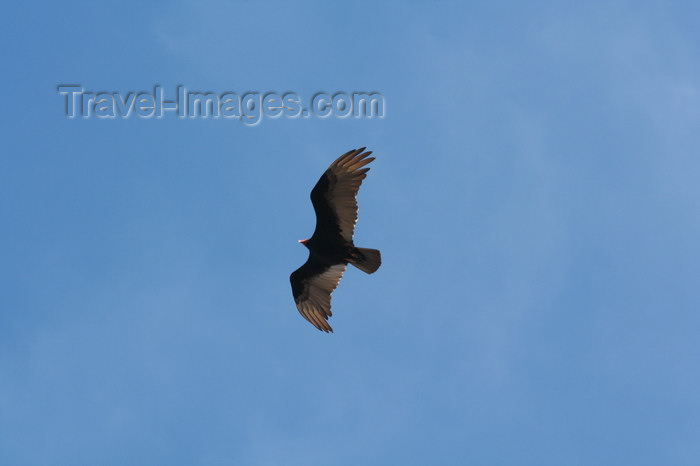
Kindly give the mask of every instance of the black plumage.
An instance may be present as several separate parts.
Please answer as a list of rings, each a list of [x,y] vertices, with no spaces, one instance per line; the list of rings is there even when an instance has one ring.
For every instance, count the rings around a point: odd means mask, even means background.
[[[299,312],[317,328],[326,332],[333,332],[327,321],[332,314],[330,302],[331,296],[349,263],[370,274],[376,271],[381,264],[381,254],[377,249],[359,248],[354,246],[353,235],[358,213],[358,208],[356,198],[359,188],[369,169],[366,165],[375,160],[370,151],[364,152],[365,147],[345,153],[333,162],[321,177],[311,192],[311,199],[316,215],[316,228],[311,238],[299,241],[309,249],[309,257],[305,264],[291,274],[290,279],[293,295]]]

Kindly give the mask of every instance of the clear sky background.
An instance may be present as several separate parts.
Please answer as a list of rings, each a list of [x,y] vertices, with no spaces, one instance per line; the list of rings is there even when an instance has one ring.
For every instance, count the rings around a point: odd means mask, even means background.
[[[697,2],[599,2],[321,3],[136,2],[34,3],[1,7],[2,147],[0,170],[0,463],[10,465],[429,465],[700,465],[700,8]],[[306,100],[316,92],[379,91],[386,98],[385,119],[279,118],[248,127],[233,119],[66,119],[58,84],[79,84],[89,91],[148,92],[158,83],[171,95],[179,83],[200,92],[295,91]],[[307,250],[296,241],[312,234],[315,219],[308,195],[320,175],[339,154],[362,145],[374,151],[377,158],[360,192],[356,244],[383,250],[383,267],[371,277],[351,267],[333,297],[333,334],[322,334],[298,315],[287,277],[306,260]]]

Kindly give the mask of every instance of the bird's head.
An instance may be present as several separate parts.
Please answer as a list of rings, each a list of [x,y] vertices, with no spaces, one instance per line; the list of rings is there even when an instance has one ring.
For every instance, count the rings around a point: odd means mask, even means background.
[[[298,242],[302,244],[308,248],[308,243],[310,239],[304,239],[302,240],[298,240]]]

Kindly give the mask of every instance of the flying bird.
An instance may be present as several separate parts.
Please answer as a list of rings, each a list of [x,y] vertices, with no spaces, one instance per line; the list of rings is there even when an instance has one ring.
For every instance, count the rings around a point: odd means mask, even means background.
[[[291,274],[290,280],[295,303],[302,316],[320,330],[327,332],[333,331],[327,321],[332,314],[330,301],[332,292],[336,289],[349,263],[369,274],[374,273],[381,264],[380,250],[354,247],[353,234],[358,215],[356,196],[369,168],[365,166],[374,160],[370,151],[364,152],[365,147],[345,153],[333,162],[321,177],[311,192],[310,196],[316,215],[316,228],[311,238],[298,241],[309,249],[309,257],[305,264]]]

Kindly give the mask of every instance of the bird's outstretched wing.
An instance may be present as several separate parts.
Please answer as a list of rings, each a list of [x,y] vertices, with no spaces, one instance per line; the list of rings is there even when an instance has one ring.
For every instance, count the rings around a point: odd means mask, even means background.
[[[295,302],[300,313],[305,318],[320,330],[327,332],[333,331],[327,321],[328,317],[332,315],[330,302],[332,293],[338,285],[346,268],[346,263],[331,265],[325,264],[310,254],[309,258],[305,264],[291,274],[290,279]]]
[[[333,238],[339,235],[346,241],[351,242],[358,215],[358,208],[356,197],[361,184],[370,168],[363,167],[375,159],[370,157],[371,151],[363,152],[365,147],[345,153],[333,162],[319,180],[311,192],[311,198],[317,218],[316,228],[313,237]]]

